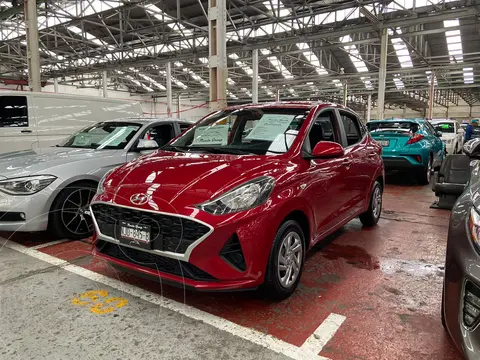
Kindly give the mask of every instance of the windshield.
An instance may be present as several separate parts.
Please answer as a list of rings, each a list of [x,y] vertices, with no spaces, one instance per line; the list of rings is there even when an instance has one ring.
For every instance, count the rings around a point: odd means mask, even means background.
[[[436,131],[439,131],[443,133],[455,133],[455,128],[454,123],[448,122],[444,122],[446,123],[437,123],[433,124]]]
[[[167,148],[172,148],[177,151],[198,151],[220,153],[271,155],[285,153],[291,146],[306,118],[310,110],[303,108],[247,108],[237,110],[221,111],[211,114],[172,143]]]
[[[412,122],[406,122],[387,121],[383,122],[368,122],[367,125],[368,130],[373,133],[384,132],[407,133],[416,133],[419,129],[419,124]]]
[[[60,147],[85,148],[92,149],[123,149],[134,136],[142,126],[141,124],[124,122],[101,122],[83,129],[73,135],[64,142],[58,145]]]

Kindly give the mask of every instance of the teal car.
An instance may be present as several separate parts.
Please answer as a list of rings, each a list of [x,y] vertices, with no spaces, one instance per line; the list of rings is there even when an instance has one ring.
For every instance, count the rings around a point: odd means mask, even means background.
[[[428,121],[415,119],[393,119],[391,120],[380,120],[368,122],[367,125],[371,135],[383,148],[383,153],[382,155],[386,172],[404,171],[412,173],[417,179],[420,184],[429,184],[431,175],[434,170],[439,169],[446,153],[444,144],[441,139],[442,133],[436,130]]]

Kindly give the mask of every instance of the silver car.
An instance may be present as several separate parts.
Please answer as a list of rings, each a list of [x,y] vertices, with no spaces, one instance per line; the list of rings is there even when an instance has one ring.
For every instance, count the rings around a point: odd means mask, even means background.
[[[93,229],[93,224],[88,209],[89,202],[95,193],[99,180],[110,170],[141,155],[151,152],[164,145],[189,127],[191,123],[169,118],[128,118],[130,119],[101,122],[83,129],[56,146],[8,153],[0,155],[0,231],[20,231],[29,232],[51,230],[58,238],[79,239],[91,236]]]

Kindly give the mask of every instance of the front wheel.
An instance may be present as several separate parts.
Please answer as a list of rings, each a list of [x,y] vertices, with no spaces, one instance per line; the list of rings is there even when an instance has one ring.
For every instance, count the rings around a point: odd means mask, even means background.
[[[430,155],[427,165],[423,167],[422,168],[419,173],[418,178],[418,182],[422,185],[427,185],[430,183],[432,171],[433,163],[433,159]]]
[[[90,183],[78,183],[73,185],[68,186],[60,192],[54,201],[50,212],[49,227],[56,237],[77,240],[87,238],[93,234],[93,222],[89,210],[89,206],[92,199],[96,192],[96,186]]]
[[[370,200],[369,207],[367,211],[359,216],[360,220],[364,226],[370,227],[375,226],[378,222],[381,214],[382,206],[382,188],[380,182],[376,181],[373,188],[372,194]]]
[[[293,220],[288,220],[281,225],[276,234],[269,258],[265,277],[265,281],[262,288],[264,295],[275,300],[282,300],[288,298],[294,291],[299,283],[303,268],[305,256],[305,239],[304,234],[299,224]]]

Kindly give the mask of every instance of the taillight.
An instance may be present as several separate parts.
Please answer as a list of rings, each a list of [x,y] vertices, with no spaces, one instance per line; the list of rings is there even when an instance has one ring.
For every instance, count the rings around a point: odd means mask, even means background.
[[[416,134],[414,135],[408,140],[406,144],[412,144],[418,142],[424,138],[424,136],[420,134]]]

